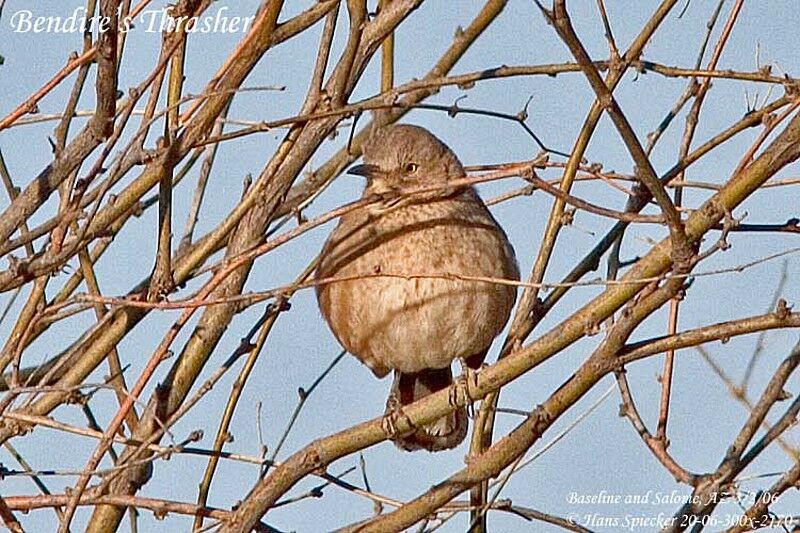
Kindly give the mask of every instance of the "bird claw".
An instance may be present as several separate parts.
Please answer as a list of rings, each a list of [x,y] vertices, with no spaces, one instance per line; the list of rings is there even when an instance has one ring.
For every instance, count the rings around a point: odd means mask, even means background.
[[[407,434],[413,433],[413,426],[409,418],[402,409],[402,405],[400,400],[396,394],[392,392],[387,399],[385,412],[381,422],[381,427],[383,431],[389,439],[394,440],[399,437],[405,436],[400,434],[397,428],[398,421],[405,419],[406,423],[412,428]]]
[[[477,372],[471,368],[469,366],[464,358],[458,358],[461,368],[461,374],[454,379],[454,387],[451,388],[450,397],[450,404],[457,407],[466,406],[469,418],[475,418],[475,413],[474,400],[469,394],[469,386],[477,387]]]

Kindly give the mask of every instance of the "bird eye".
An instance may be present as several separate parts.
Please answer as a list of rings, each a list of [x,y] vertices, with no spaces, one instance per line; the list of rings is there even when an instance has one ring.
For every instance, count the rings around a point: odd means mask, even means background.
[[[408,173],[415,173],[418,169],[418,165],[415,163],[406,163],[403,167],[404,171]]]

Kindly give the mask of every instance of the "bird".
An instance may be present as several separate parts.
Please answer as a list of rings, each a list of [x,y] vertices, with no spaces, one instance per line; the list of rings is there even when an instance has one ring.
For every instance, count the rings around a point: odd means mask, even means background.
[[[506,234],[471,185],[449,183],[467,176],[455,152],[427,129],[409,124],[394,124],[377,129],[363,145],[363,163],[349,168],[349,173],[366,178],[362,199],[376,199],[362,208],[345,212],[323,246],[315,274],[317,298],[321,313],[339,343],[381,379],[392,371],[394,377],[384,416],[389,422],[402,414],[402,407],[454,384],[451,364],[457,360],[464,364],[461,377],[480,368],[495,337],[503,330],[515,303],[519,271],[514,250]],[[454,412],[403,434],[397,434],[389,423],[389,437],[400,449],[438,451],[456,447],[464,440],[469,426],[465,401]]]

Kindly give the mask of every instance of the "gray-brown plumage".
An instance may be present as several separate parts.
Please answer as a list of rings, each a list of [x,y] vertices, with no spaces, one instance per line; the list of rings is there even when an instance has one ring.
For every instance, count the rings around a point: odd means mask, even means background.
[[[322,313],[338,341],[380,378],[394,370],[394,381],[387,405],[388,416],[403,406],[452,384],[451,362],[455,359],[464,359],[472,369],[480,366],[492,341],[506,324],[517,294],[512,285],[462,279],[466,277],[486,277],[519,280],[514,252],[506,236],[472,187],[452,187],[398,197],[390,191],[435,185],[466,176],[456,155],[440,140],[423,128],[409,125],[394,125],[378,130],[364,146],[364,164],[350,170],[367,178],[364,196],[385,194],[385,201],[345,214],[326,242],[316,274],[317,279],[364,277],[318,285],[317,294]],[[396,445],[407,450],[424,449],[432,451],[451,448],[463,441],[467,431],[467,411],[464,407],[407,435],[392,435]]]

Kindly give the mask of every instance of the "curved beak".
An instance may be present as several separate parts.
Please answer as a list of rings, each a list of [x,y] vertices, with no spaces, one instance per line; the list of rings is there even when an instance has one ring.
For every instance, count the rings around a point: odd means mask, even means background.
[[[361,164],[353,166],[348,169],[347,174],[354,175],[362,176],[368,179],[374,178],[383,174],[381,170],[377,165],[365,164]]]

